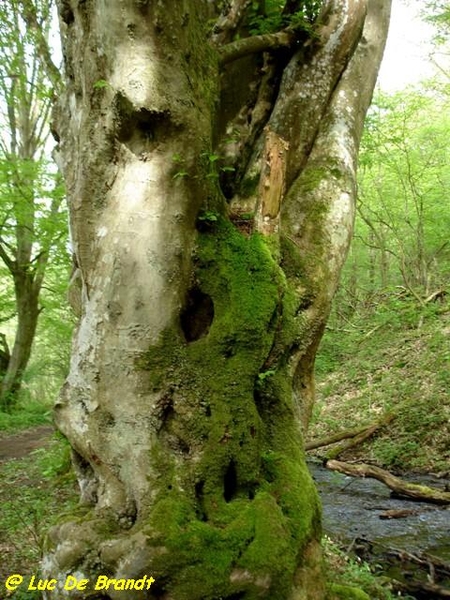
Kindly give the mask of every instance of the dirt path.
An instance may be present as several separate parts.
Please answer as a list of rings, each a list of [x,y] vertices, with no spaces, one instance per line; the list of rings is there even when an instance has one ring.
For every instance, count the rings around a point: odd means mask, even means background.
[[[28,429],[16,434],[10,435],[0,438],[0,463],[14,459],[22,458],[34,450],[43,446],[48,442],[50,437],[54,431],[54,427],[50,425],[44,425]]]

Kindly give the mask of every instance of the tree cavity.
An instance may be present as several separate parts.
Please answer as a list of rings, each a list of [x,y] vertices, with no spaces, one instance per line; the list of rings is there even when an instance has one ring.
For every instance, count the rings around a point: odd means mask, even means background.
[[[214,305],[211,297],[203,292],[199,287],[195,286],[188,291],[184,309],[180,316],[180,323],[186,342],[190,343],[199,340],[207,335],[211,326],[214,316]]]

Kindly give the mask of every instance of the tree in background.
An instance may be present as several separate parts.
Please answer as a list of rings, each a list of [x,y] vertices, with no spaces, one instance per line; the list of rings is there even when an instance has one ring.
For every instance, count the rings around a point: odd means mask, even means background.
[[[436,41],[439,43],[444,43],[448,42],[448,38],[450,31],[450,9],[446,0],[427,0],[426,7],[423,11],[423,15],[427,20],[435,25],[437,30]]]
[[[450,255],[448,232],[450,225],[450,212],[447,200],[450,184],[449,151],[448,140],[450,135],[449,96],[437,85],[416,91],[408,90],[392,95],[378,94],[367,118],[360,159],[358,212],[356,230],[350,259],[344,271],[343,287],[351,297],[360,299],[401,286],[422,303],[428,295],[448,285],[450,274],[448,267]]]
[[[52,17],[52,0],[11,0],[0,5],[0,62],[2,74],[0,80],[0,103],[2,130],[0,145],[0,250],[2,281],[1,294],[7,297],[13,287],[14,301],[2,305],[1,322],[9,322],[13,316],[15,324],[14,342],[10,351],[3,333],[0,368],[1,391],[0,396],[0,408],[8,410],[15,403],[25,369],[29,360],[41,308],[40,297],[48,264],[52,257],[64,251],[66,232],[66,219],[64,215],[62,181],[54,165],[48,158],[49,119],[54,97],[60,87],[60,75],[51,58],[49,42]]]
[[[44,573],[60,581],[70,572],[94,581],[98,573],[120,578],[155,577],[150,592],[127,590],[127,598],[161,597],[179,600],[256,598],[322,600],[325,596],[320,547],[320,509],[304,458],[301,435],[308,423],[314,395],[313,363],[352,234],[356,189],[356,162],[365,113],[370,102],[387,34],[390,0],[345,0],[266,2],[192,0],[188,2],[132,0],[99,3],[58,1],[67,81],[56,123],[68,193],[80,312],[69,374],[56,407],[57,425],[70,441],[85,511],[51,530],[44,562]],[[86,592],[56,590],[54,596],[86,597]],[[111,587],[102,598],[119,598],[124,593]]]
[[[425,7],[422,11],[423,18],[435,26],[434,45],[434,50],[432,53],[431,58],[437,68],[445,77],[448,85],[450,78],[450,65],[449,61],[450,55],[450,9],[447,0],[427,0]]]

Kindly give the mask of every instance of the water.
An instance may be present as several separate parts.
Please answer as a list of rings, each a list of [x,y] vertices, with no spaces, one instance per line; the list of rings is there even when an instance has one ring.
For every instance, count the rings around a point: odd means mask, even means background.
[[[321,496],[323,507],[323,517],[324,531],[332,537],[341,539],[350,543],[356,538],[363,538],[411,553],[421,552],[435,556],[446,562],[450,562],[450,508],[438,506],[428,503],[392,498],[388,487],[373,479],[354,478],[335,472],[330,471],[315,462],[309,462],[310,469]],[[418,512],[407,517],[385,520],[380,518],[380,514],[390,509],[410,509]],[[435,478],[431,476],[421,476],[417,482],[443,489],[450,481]]]

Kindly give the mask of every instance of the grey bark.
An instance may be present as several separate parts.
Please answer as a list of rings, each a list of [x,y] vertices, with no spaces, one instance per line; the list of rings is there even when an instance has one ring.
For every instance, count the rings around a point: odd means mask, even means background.
[[[332,0],[325,2],[316,37],[263,57],[254,54],[220,67],[221,46],[242,21],[248,2],[232,1],[229,16],[214,14],[218,7],[203,1],[159,4],[132,0],[98,5],[59,1],[67,77],[57,125],[70,204],[72,236],[81,286],[81,316],[74,342],[70,373],[56,406],[56,423],[70,441],[85,509],[82,519],[71,518],[50,531],[43,573],[61,578],[74,570],[89,579],[100,572],[119,578],[152,575],[156,580],[149,597],[170,599],[267,598],[321,600],[326,596],[320,557],[320,511],[304,458],[301,439],[312,407],[314,359],[352,233],[358,144],[381,57],[389,18],[389,0],[360,0]],[[109,589],[109,598],[144,599],[143,593]],[[216,16],[221,29],[208,38],[205,23]],[[79,593],[58,589],[57,597],[83,597]]]

